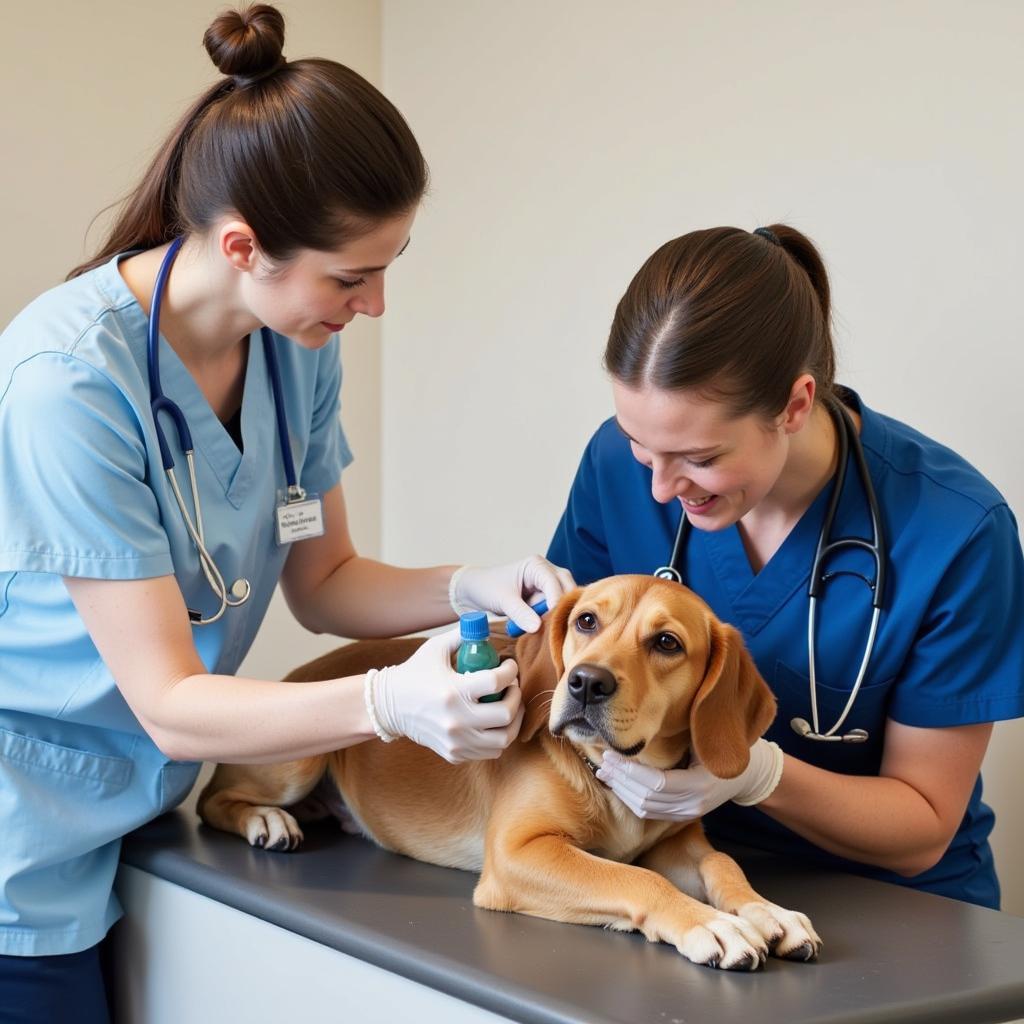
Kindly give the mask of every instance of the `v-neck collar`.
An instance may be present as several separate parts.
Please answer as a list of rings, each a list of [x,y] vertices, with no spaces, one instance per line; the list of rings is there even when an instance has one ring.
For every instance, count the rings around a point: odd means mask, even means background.
[[[232,505],[239,507],[249,490],[258,469],[254,452],[257,447],[253,433],[255,428],[253,403],[258,396],[269,395],[269,384],[261,334],[258,329],[250,333],[241,411],[243,447],[240,451],[178,355],[161,334],[160,341],[161,384],[166,394],[179,404],[189,424],[195,446],[203,455]]]
[[[760,572],[754,573],[737,526],[701,535],[702,542],[716,577],[732,604],[733,620],[749,636],[754,636],[768,623],[797,590],[806,589],[827,505],[834,483],[834,476],[822,489]],[[846,478],[833,529],[833,536],[839,531],[870,537],[870,525],[864,492],[852,450],[848,456]],[[844,389],[844,401],[861,415],[861,442],[870,460],[870,449],[877,449],[878,423],[854,392]]]
[[[755,636],[797,589],[806,587],[831,485],[831,480],[813,501],[760,572],[754,574],[737,525],[704,535],[704,542],[712,567],[721,585],[729,597],[737,624],[741,624],[745,633]],[[843,504],[849,496],[848,486],[843,496]]]
[[[227,499],[234,507],[239,508],[259,475],[266,472],[265,460],[258,453],[267,449],[262,443],[266,425],[258,410],[274,406],[260,329],[250,333],[241,411],[243,451],[239,450],[178,355],[161,333],[159,341],[160,380],[164,393],[180,406],[188,424],[197,453],[201,454],[220,484]],[[135,253],[131,251],[115,255],[102,269],[98,284],[124,322],[127,336],[148,391],[147,344],[148,317],[121,275],[118,266],[120,260]],[[177,440],[172,426],[165,427],[173,452],[177,456]]]

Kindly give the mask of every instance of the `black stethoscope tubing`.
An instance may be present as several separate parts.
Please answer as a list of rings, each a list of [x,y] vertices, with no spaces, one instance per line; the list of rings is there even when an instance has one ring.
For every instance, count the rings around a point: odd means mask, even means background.
[[[838,463],[826,512],[819,535],[809,581],[808,655],[810,671],[811,724],[801,718],[794,718],[790,723],[795,732],[806,738],[826,742],[864,742],[869,736],[864,729],[853,729],[842,735],[837,732],[852,708],[865,676],[874,647],[878,623],[883,604],[888,564],[879,504],[856,427],[844,405],[838,399],[826,400],[825,404],[835,424],[838,444]],[[867,641],[857,677],[846,706],[835,724],[825,732],[820,731],[817,710],[815,623],[816,606],[823,586],[830,578],[848,571],[825,572],[823,568],[827,558],[846,547],[856,547],[867,551],[873,558],[875,569],[873,581],[859,573],[851,573],[864,580],[871,591],[873,612]],[[867,503],[871,520],[872,538],[842,537],[830,540],[839,503],[846,480],[849,455],[851,450]],[[658,568],[653,574],[657,577],[682,583],[682,561],[691,525],[685,509],[681,509],[681,516],[674,540],[669,563]]]

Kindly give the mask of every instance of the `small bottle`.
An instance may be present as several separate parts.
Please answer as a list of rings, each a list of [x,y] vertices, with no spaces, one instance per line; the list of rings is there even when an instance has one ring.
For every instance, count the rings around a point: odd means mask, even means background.
[[[500,662],[498,653],[488,640],[489,626],[486,613],[478,610],[460,615],[460,633],[462,641],[457,654],[456,668],[459,673],[469,673],[482,670],[496,668]],[[492,702],[502,700],[503,692],[486,695],[480,698],[480,702]]]

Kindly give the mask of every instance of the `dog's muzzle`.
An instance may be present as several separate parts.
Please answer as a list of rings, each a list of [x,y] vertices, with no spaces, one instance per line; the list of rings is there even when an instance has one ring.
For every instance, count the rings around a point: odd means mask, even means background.
[[[563,709],[561,719],[551,731],[557,736],[571,724],[586,731],[606,736],[606,714],[608,703],[618,689],[618,684],[613,674],[607,669],[599,665],[580,663],[571,669],[566,678],[568,698]]]
[[[568,697],[560,721],[551,729],[552,735],[559,736],[568,726],[576,726],[599,736],[614,749],[627,756],[633,756],[645,746],[644,740],[626,749],[619,747],[614,741],[606,720],[608,703],[618,690],[618,683],[612,672],[599,665],[580,663],[570,670],[566,678]]]

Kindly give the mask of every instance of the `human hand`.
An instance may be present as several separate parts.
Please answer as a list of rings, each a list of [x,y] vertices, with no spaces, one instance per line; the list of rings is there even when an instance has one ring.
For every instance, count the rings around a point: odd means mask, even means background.
[[[431,749],[451,763],[497,758],[518,734],[523,716],[517,666],[514,660],[505,660],[496,668],[462,675],[451,668],[451,656],[460,644],[459,630],[455,629],[428,639],[405,663],[367,673],[364,694],[368,713],[378,735],[387,742],[402,735]],[[506,690],[500,701],[481,703],[479,698]]]
[[[453,573],[449,588],[450,600],[456,615],[468,610],[481,610],[506,616],[526,632],[536,632],[540,627],[540,617],[528,606],[539,596],[543,596],[552,609],[562,595],[576,585],[569,570],[554,565],[541,556],[534,555],[517,562],[495,567],[463,566]]]
[[[750,758],[747,768],[734,779],[720,780],[698,761],[685,769],[659,770],[628,759],[608,749],[604,752],[602,764],[596,774],[634,814],[641,818],[681,821],[695,820],[729,800],[744,806],[751,806],[767,798],[775,789],[781,779],[784,755],[778,745],[762,738],[757,740],[750,749]]]

